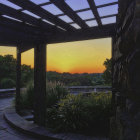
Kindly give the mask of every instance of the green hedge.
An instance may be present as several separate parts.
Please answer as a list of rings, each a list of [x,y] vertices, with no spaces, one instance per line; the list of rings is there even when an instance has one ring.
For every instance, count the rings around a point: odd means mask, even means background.
[[[9,88],[15,88],[16,84],[17,83],[13,80],[9,78],[5,78],[0,81],[0,87],[2,88],[6,88],[4,89]]]

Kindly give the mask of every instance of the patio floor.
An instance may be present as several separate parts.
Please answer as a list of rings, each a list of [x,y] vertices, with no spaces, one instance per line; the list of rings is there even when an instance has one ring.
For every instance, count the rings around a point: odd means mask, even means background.
[[[13,102],[13,98],[3,98],[5,99],[0,99],[0,140],[12,140],[10,139],[15,140],[36,140],[36,139],[29,136],[25,135],[10,127],[4,119],[3,116],[3,112],[6,107],[11,106],[12,102]]]

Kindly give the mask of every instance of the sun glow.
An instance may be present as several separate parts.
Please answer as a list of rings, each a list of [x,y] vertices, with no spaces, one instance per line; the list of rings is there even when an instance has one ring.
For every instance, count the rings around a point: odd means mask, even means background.
[[[48,71],[52,71],[55,70],[59,72],[81,73],[85,72],[92,73],[102,73],[104,70],[103,62],[104,62],[106,58],[111,58],[111,39],[108,38],[106,39],[91,40],[85,41],[73,42],[67,43],[63,43],[48,45],[47,48],[47,65]]]
[[[104,70],[103,62],[104,62],[106,58],[111,58],[111,39],[109,38],[105,39],[101,39],[84,41],[73,42],[65,43],[53,44],[47,45],[47,71],[67,72],[74,73],[85,73],[83,72],[92,73],[102,73]],[[21,54],[22,58],[21,63],[24,64],[31,65],[31,67],[34,67],[34,49],[32,49],[28,51]],[[0,55],[4,55],[9,54],[14,55],[15,59],[16,57],[16,48],[14,47],[0,47]]]

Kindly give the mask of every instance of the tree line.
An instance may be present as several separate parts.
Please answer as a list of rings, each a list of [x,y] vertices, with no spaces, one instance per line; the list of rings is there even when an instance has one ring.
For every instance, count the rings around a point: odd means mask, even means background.
[[[67,73],[60,73],[53,71],[48,71],[46,74],[47,81],[59,81],[63,83],[67,86],[87,86],[106,85],[111,85],[111,59],[106,59],[104,63],[104,65],[106,68],[107,69],[103,72],[105,73],[90,73],[92,74],[84,73],[80,74],[76,73],[75,74]],[[11,55],[6,55],[4,56],[0,55],[0,88],[12,88],[16,86],[16,59]],[[34,71],[32,67],[31,69],[31,66],[23,64],[22,66],[21,64],[21,87],[26,87],[29,82],[34,80],[33,79]]]

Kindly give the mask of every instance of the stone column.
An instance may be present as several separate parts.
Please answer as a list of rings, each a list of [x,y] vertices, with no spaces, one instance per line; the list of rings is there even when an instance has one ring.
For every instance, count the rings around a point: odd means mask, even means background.
[[[37,45],[34,49],[34,118],[35,124],[36,122],[39,126],[40,125],[44,126],[45,125],[46,109],[46,44],[41,44]]]
[[[113,84],[113,80],[114,66],[113,68],[114,64],[114,48],[115,40],[115,36],[113,36],[112,39],[112,96],[111,107],[114,114],[115,112],[115,85]]]
[[[112,121],[111,126],[111,140],[140,140],[140,0],[119,0],[119,12],[117,20],[117,32],[115,37],[115,41],[113,47],[113,58],[114,62],[113,67],[113,83],[115,94],[115,102],[116,108],[114,118]]]

